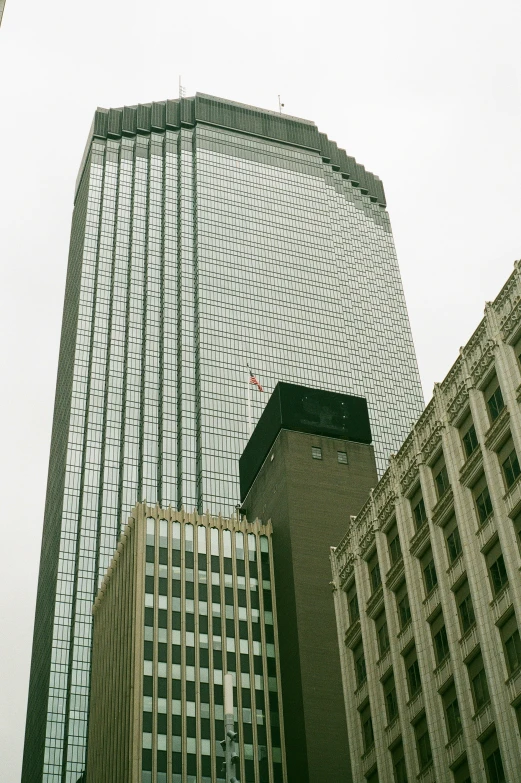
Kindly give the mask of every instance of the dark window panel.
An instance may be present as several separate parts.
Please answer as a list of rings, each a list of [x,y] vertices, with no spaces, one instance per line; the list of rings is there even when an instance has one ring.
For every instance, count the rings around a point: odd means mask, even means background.
[[[501,389],[498,385],[494,391],[487,400],[487,405],[490,417],[491,422],[494,422],[498,417],[504,407],[504,402]]]
[[[463,436],[462,440],[466,457],[468,458],[472,455],[479,445],[475,428],[473,423]]]
[[[509,489],[514,483],[521,473],[521,469],[519,463],[517,455],[514,448],[503,462],[502,467],[503,472],[507,489]]]
[[[427,520],[427,516],[423,498],[420,499],[413,509],[413,513],[416,526],[418,530]]]

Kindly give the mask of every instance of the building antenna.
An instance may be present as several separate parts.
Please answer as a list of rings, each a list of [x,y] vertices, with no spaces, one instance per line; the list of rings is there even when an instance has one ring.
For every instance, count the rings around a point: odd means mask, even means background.
[[[279,107],[279,113],[282,114],[282,109],[284,108],[285,104],[283,103],[281,103],[281,97],[279,93],[278,97]]]
[[[186,91],[184,87],[182,85],[182,77],[183,76],[179,75],[179,97],[180,99],[185,97],[186,95]]]
[[[234,719],[233,680],[231,673],[227,673],[224,676],[224,714],[225,739],[220,742],[225,754],[224,768],[226,783],[239,783],[236,777],[236,766],[240,760],[236,750],[236,743],[239,735],[235,732]]]

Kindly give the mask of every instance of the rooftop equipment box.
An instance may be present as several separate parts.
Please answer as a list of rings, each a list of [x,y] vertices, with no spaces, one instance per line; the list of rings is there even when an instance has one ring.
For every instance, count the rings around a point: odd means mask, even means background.
[[[241,502],[243,502],[249,490],[281,429],[285,429],[335,438],[371,445],[372,439],[366,398],[321,390],[287,383],[279,382],[276,386],[239,461]]]

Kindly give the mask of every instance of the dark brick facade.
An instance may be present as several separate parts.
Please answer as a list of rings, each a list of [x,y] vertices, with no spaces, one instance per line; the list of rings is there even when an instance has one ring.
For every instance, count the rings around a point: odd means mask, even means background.
[[[373,446],[282,429],[244,501],[243,509],[249,519],[271,520],[273,525],[273,546],[284,718],[289,783],[318,783],[351,781],[346,723],[334,607],[331,591],[330,548],[341,540],[351,515],[357,514],[377,480]],[[321,449],[321,459],[312,458],[312,447]],[[347,454],[347,464],[339,462],[338,451]]]

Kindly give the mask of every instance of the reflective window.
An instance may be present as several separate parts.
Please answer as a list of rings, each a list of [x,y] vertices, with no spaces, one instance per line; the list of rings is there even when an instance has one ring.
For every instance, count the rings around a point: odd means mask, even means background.
[[[465,433],[462,438],[465,454],[467,458],[472,455],[479,445],[475,428],[472,423]]]

